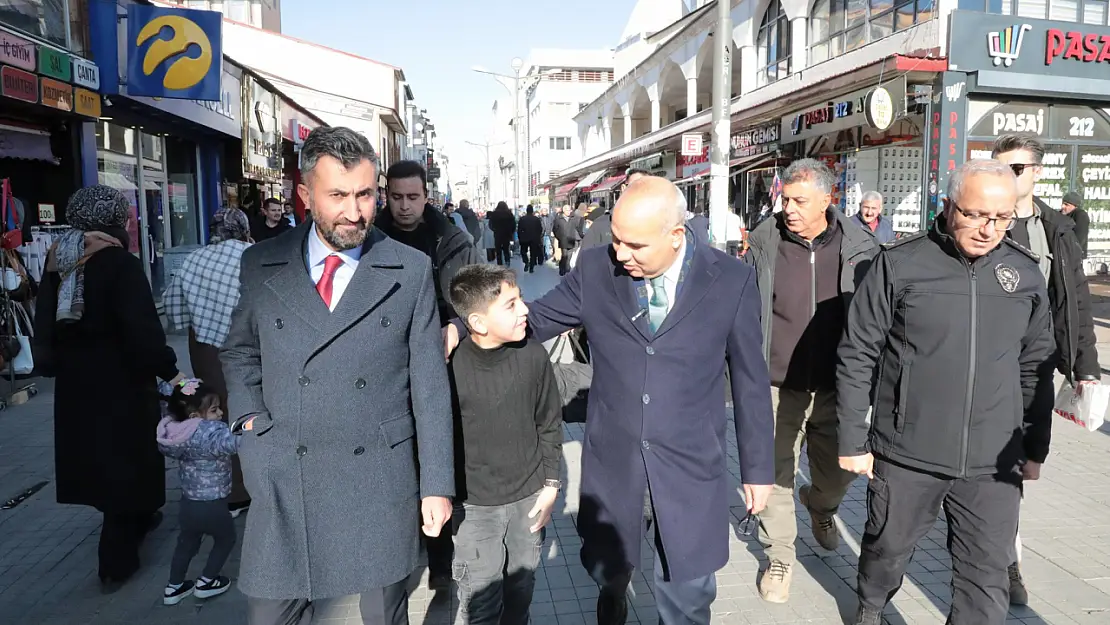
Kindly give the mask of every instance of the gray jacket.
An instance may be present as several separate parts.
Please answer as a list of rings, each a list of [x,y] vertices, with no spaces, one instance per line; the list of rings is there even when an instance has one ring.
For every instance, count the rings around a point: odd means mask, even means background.
[[[749,237],[749,250],[743,259],[756,268],[758,285],[761,301],[761,321],[763,333],[763,348],[765,360],[770,361],[773,298],[776,260],[779,244],[782,240],[782,212],[760,223]],[[840,256],[840,287],[846,312],[857,286],[862,280],[879,249],[875,239],[870,233],[864,231],[837,209],[829,209],[828,214],[838,221],[842,232]]]
[[[248,248],[242,259],[240,301],[221,352],[228,389],[231,419],[257,414],[251,430],[243,433],[240,457],[246,486],[253,501],[243,541],[240,585],[246,595],[266,599],[315,599],[353,594],[404,580],[417,565],[420,497],[454,495],[452,407],[430,261],[425,255],[372,230],[350,282],[335,310],[329,313],[309,277],[305,263],[305,242],[312,226],[304,224],[291,232]]]
[[[157,434],[158,446],[163,455],[178,461],[179,474],[183,498],[195,501],[214,501],[229,496],[232,484],[232,467],[231,456],[237,453],[241,439],[233,435],[226,423],[193,418],[180,423],[166,416],[158,425]]]

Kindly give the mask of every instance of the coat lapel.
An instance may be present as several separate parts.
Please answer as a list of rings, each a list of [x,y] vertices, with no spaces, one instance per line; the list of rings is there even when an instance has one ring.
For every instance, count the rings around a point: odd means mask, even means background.
[[[377,228],[373,228],[367,237],[358,266],[340,300],[323,325],[319,343],[314,351],[318,351],[368,314],[400,286],[390,271],[403,268],[402,261],[385,234]]]
[[[645,340],[651,341],[651,335],[646,310],[640,307],[638,294],[636,292],[636,282],[625,272],[619,267],[614,267],[611,273],[615,295],[624,313],[632,324]]]
[[[306,266],[305,255],[306,240],[312,226],[307,220],[294,230],[297,234],[293,239],[295,243],[286,246],[285,254],[275,252],[273,260],[262,262],[263,266],[283,266],[275,274],[264,282],[273,291],[278,298],[305,322],[318,331],[322,329],[330,313],[317,291]]]
[[[699,245],[694,248],[688,275],[684,277],[676,295],[676,302],[655,334],[656,339],[670,330],[694,309],[708,293],[720,273],[720,269],[717,265],[717,260],[707,246]],[[693,244],[688,239],[687,244]]]

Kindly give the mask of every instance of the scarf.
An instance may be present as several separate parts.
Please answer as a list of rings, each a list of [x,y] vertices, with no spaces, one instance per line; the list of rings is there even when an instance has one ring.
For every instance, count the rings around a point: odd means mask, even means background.
[[[119,238],[107,234],[102,230],[121,230],[126,228],[130,213],[129,202],[120,191],[103,185],[96,185],[80,189],[70,198],[66,211],[66,217],[71,228],[61,235],[51,251],[47,266],[59,274],[60,282],[57,299],[56,322],[76,322],[82,318],[84,310],[84,267],[89,258],[103,249],[122,246]]]

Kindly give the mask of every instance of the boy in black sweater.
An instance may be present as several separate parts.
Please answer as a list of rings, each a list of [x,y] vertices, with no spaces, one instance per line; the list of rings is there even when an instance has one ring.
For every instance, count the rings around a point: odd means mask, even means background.
[[[455,550],[453,568],[464,625],[526,625],[546,526],[560,489],[562,431],[561,402],[549,357],[540,343],[525,340],[528,310],[521,297],[513,270],[495,265],[470,265],[460,270],[451,282],[449,298],[470,331],[454,353],[449,366],[455,402],[456,432],[456,501],[452,518]]]

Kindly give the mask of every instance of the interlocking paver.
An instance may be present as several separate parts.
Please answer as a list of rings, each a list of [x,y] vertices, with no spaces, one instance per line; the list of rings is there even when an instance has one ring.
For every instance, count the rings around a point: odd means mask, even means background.
[[[92,509],[55,504],[52,483],[15,509],[0,512],[0,622],[4,625],[151,625],[225,625],[245,623],[245,598],[235,590],[207,602],[188,600],[173,608],[162,607],[160,598],[176,536],[176,471],[169,467],[167,477],[169,488],[165,523],[151,535],[143,550],[144,569],[121,592],[110,596],[100,594],[95,573],[100,516]],[[1059,422],[1053,436],[1053,451],[1038,483],[1028,484],[1022,509],[1023,569],[1031,596],[1029,607],[1010,610],[1011,624],[1110,624],[1110,480],[1106,473],[1106,458],[1110,456],[1110,430],[1091,434]],[[731,494],[730,563],[718,573],[718,598],[713,607],[714,622],[730,625],[765,623],[841,624],[854,615],[858,547],[865,518],[866,481],[854,483],[840,511],[842,546],[835,554],[823,551],[811,538],[807,514],[799,507],[798,562],[790,604],[770,605],[759,599],[754,582],[766,560],[754,537],[740,535],[736,526],[745,513],[739,493]],[[544,561],[538,576],[532,612],[534,625],[584,625],[596,622],[595,605],[598,590],[576,561],[580,544],[575,528],[583,425],[567,425],[565,448],[567,486],[543,551]],[[40,379],[41,393],[27,404],[0,411],[0,501],[42,480],[53,481],[52,383]],[[920,544],[908,568],[906,582],[885,613],[887,624],[943,624],[949,598],[950,559],[945,548],[946,526],[942,517]],[[429,591],[423,567],[413,575],[410,617],[414,625],[452,625],[459,608],[452,591]],[[645,540],[643,569],[635,574],[628,623],[648,625],[658,622],[651,586],[652,545]],[[354,625],[359,622],[356,596],[320,602],[316,621],[321,625]],[[520,277],[527,298],[537,297],[559,281],[555,271],[547,268]],[[1110,364],[1110,306],[1096,295],[1099,339],[1105,343],[1102,362]],[[739,473],[734,442],[729,444],[730,470],[735,481]],[[225,571],[234,578],[238,573],[239,557],[236,551]],[[188,358],[182,337],[172,339],[183,360]],[[808,472],[804,459],[798,480],[803,484]],[[246,519],[235,521],[241,532]]]

